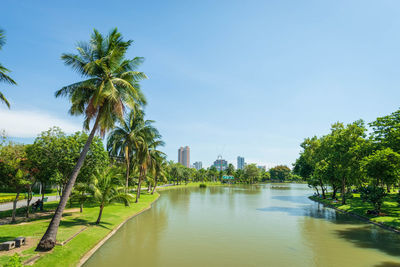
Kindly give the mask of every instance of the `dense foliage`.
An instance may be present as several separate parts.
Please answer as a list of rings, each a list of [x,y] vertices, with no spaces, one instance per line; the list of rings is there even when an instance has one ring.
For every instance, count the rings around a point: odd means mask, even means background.
[[[341,123],[336,123],[332,125],[330,133],[320,137],[306,138],[301,145],[302,150],[299,157],[294,165],[294,172],[307,181],[309,185],[325,198],[329,187],[332,191],[332,198],[337,200],[339,191],[342,204],[346,204],[346,197],[356,189],[362,193],[362,198],[372,204],[376,212],[379,212],[385,194],[400,183],[400,174],[399,170],[400,162],[399,148],[400,134],[400,110],[378,119],[368,125],[372,128],[367,136],[367,128],[362,120],[345,125]]]

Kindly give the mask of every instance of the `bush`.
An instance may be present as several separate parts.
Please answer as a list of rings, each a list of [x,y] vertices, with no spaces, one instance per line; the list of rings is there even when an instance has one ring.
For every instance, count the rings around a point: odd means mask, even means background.
[[[0,203],[3,203],[10,202],[14,201],[15,197],[16,196],[0,196]],[[18,200],[22,200],[26,198],[25,197],[24,195],[20,195],[18,199]]]
[[[23,265],[22,266],[22,261],[20,257],[17,253],[15,253],[4,266],[5,267],[22,267]]]
[[[207,186],[207,185],[203,183],[198,186],[201,188],[206,188]]]
[[[359,190],[361,199],[370,203],[373,205],[376,212],[379,213],[381,209],[381,207],[383,203],[383,198],[387,195],[384,189],[384,188],[376,186],[369,185],[366,187],[361,187]]]

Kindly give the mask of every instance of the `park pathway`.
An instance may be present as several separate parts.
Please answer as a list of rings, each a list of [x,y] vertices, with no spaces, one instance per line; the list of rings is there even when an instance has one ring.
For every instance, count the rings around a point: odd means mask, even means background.
[[[13,202],[6,202],[8,203],[4,203],[0,204],[0,211],[12,210],[13,208]],[[23,200],[19,200],[17,203],[17,208],[26,207],[27,205],[27,200],[25,199]],[[48,200],[47,200],[48,202],[53,201],[59,200],[59,196],[47,196]],[[31,205],[39,199],[41,199],[41,196],[37,196],[39,197],[33,197],[31,201]]]

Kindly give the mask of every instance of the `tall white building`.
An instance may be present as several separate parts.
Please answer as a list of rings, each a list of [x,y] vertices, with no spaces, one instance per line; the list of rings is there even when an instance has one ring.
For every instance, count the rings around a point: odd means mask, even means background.
[[[245,166],[245,158],[240,156],[238,156],[237,159],[237,169],[239,169],[243,170]]]

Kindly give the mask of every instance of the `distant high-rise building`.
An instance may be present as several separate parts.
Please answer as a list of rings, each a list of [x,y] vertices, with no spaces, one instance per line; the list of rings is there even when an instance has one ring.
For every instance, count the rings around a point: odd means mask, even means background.
[[[190,148],[187,146],[183,147],[180,147],[178,150],[178,162],[185,166],[189,168],[190,166]]]
[[[264,165],[262,166],[257,166],[258,169],[266,171],[266,166]]]
[[[227,161],[223,159],[222,158],[221,154],[220,157],[219,155],[216,161],[215,160],[213,166],[219,171],[223,171],[227,169],[228,165]]]
[[[202,169],[202,163],[203,162],[200,161],[196,162],[193,164],[195,169],[198,170]]]
[[[239,169],[243,170],[245,166],[245,158],[240,156],[238,156],[237,159],[237,169]]]

